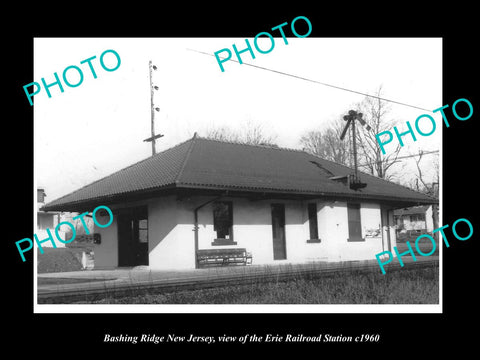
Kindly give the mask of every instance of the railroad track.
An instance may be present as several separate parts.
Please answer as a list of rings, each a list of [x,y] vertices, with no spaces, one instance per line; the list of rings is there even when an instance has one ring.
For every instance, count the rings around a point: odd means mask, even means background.
[[[37,299],[38,304],[51,303],[72,303],[81,301],[92,302],[109,296],[117,298],[146,293],[169,293],[178,291],[193,290],[220,287],[231,285],[246,285],[254,283],[280,282],[302,278],[312,279],[341,272],[368,272],[380,270],[376,261],[369,261],[336,263],[327,267],[310,266],[306,265],[300,266],[259,267],[254,270],[242,271],[235,273],[217,273],[213,275],[209,273],[197,276],[169,279],[148,280],[133,282],[110,280],[90,282],[88,287],[73,288],[38,289]],[[440,265],[438,259],[425,258],[421,261],[413,262],[406,262],[403,268],[397,263],[387,264],[385,277],[391,272],[406,269],[433,267]]]

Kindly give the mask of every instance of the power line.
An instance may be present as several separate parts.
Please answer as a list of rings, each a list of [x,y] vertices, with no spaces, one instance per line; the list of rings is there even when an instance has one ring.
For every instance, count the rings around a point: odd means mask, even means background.
[[[350,92],[374,98],[404,106],[431,112],[430,110],[416,106],[401,102],[372,95],[358,91],[326,83],[296,75],[291,74],[280,71],[267,68],[243,62],[241,64],[245,65],[264,70],[291,77],[315,83],[329,87],[335,88],[341,90]],[[187,50],[214,57],[214,55],[209,53],[187,48]],[[232,61],[239,63],[237,60],[229,59]]]
[[[440,150],[436,150],[432,151],[422,151],[417,154],[410,155],[399,157],[398,157],[393,161],[396,162],[400,159],[408,158],[412,157],[421,156],[434,153],[438,153],[439,151]],[[387,159],[386,161],[385,159],[383,160],[375,161],[362,164],[358,165],[359,166],[366,166],[372,164],[374,164],[384,162],[389,160]]]

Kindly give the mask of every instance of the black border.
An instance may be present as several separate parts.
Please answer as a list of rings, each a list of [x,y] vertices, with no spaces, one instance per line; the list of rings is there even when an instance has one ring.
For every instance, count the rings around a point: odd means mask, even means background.
[[[169,5],[127,4],[109,4],[105,12],[90,5],[57,11],[29,4],[27,9],[10,12],[23,16],[10,22],[11,29],[4,29],[5,36],[11,36],[5,46],[9,50],[2,60],[7,60],[7,81],[5,106],[8,110],[4,125],[4,134],[8,132],[8,140],[3,142],[5,163],[4,203],[5,213],[5,282],[4,299],[12,321],[6,321],[6,345],[19,352],[27,346],[39,355],[43,352],[56,353],[61,348],[68,348],[75,352],[80,346],[89,348],[93,357],[99,350],[154,351],[163,350],[166,345],[103,344],[103,334],[174,333],[178,334],[219,335],[227,334],[239,336],[245,333],[270,334],[301,333],[307,336],[322,333],[350,335],[365,333],[381,335],[379,344],[325,344],[305,343],[295,344],[277,343],[248,345],[252,347],[267,347],[272,351],[286,348],[313,349],[321,355],[325,349],[353,348],[378,357],[380,348],[389,351],[380,356],[390,356],[393,350],[411,356],[424,352],[433,355],[447,348],[466,350],[476,343],[475,324],[469,321],[475,313],[476,293],[476,255],[478,251],[478,217],[476,209],[476,126],[479,108],[478,91],[474,85],[478,75],[476,55],[476,21],[474,8],[460,3],[453,4],[446,9],[442,4],[422,9],[417,5],[390,3],[379,5],[363,2],[356,5],[342,2],[336,10],[331,4],[315,3],[304,9],[294,9],[292,4],[267,4],[265,12],[244,3],[222,3],[217,6],[184,4],[184,9],[176,10]],[[33,233],[33,110],[26,101],[22,86],[33,81],[33,37],[118,37],[237,36],[246,38],[300,15],[308,17],[313,25],[312,37],[443,37],[443,104],[452,104],[457,98],[468,98],[474,106],[474,116],[466,122],[452,120],[450,128],[443,128],[443,223],[451,225],[457,218],[468,218],[476,231],[471,239],[463,242],[452,239],[448,249],[444,247],[443,279],[444,314],[43,314],[33,314],[33,259],[30,252],[25,263],[21,262],[14,242]],[[203,349],[246,349],[247,345],[236,344],[208,346],[201,344],[195,347]],[[191,351],[191,346],[184,343],[168,345],[178,350]]]

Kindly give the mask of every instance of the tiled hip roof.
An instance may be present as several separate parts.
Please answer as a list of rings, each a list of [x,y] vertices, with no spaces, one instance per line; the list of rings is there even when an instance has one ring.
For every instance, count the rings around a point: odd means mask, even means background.
[[[263,191],[271,193],[313,194],[352,197],[363,199],[381,199],[419,204],[436,203],[435,199],[400,185],[366,174],[361,173],[361,180],[368,184],[365,188],[355,191],[340,182],[332,180],[332,176],[345,176],[352,173],[352,169],[301,151],[263,146],[256,146],[205,139],[195,136],[189,140],[105,177],[47,204],[43,209],[64,211],[81,203],[126,197],[139,193],[151,191],[160,191],[166,188],[226,189],[248,191]]]

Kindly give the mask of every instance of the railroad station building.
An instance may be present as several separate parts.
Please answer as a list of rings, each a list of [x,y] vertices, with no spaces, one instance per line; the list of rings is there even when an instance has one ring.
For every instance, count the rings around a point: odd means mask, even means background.
[[[42,210],[51,211],[90,212],[99,205],[107,205],[114,214],[113,224],[105,228],[96,227],[95,268],[106,269],[144,265],[154,269],[192,269],[198,267],[197,252],[207,249],[245,249],[252,255],[252,264],[293,263],[304,263],[312,261],[340,261],[374,259],[376,254],[396,247],[394,209],[438,203],[436,199],[397,184],[363,173],[356,179],[351,168],[323,159],[303,151],[267,146],[242,144],[201,138],[195,134],[191,139],[103,178],[45,205]],[[364,187],[355,186],[360,181]]]

